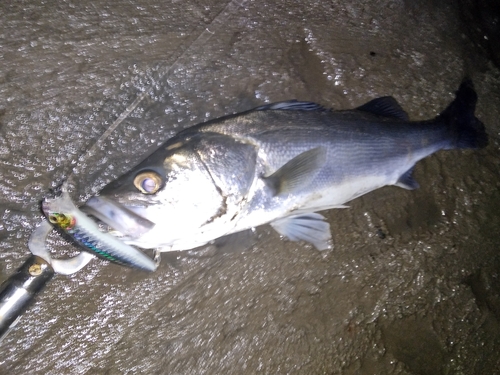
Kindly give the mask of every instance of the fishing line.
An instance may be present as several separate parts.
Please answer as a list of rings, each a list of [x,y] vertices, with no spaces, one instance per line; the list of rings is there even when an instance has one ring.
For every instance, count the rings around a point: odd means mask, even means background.
[[[186,63],[189,56],[195,55],[195,51],[206,45],[206,44],[219,29],[226,26],[225,21],[240,8],[244,8],[247,0],[238,1],[232,0],[218,13],[210,23],[190,45],[180,55],[170,66],[164,67],[160,66],[158,80],[162,80],[172,71]],[[79,168],[88,156],[93,154],[119,125],[127,118],[148,95],[153,88],[154,82],[143,91],[135,99],[118,117],[86,152],[82,153],[78,161],[66,179],[66,185],[75,185],[73,179],[75,175],[75,171]]]

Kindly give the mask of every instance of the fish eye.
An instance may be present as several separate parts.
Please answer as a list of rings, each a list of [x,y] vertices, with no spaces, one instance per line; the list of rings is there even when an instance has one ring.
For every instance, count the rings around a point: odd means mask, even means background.
[[[151,171],[147,171],[139,174],[135,177],[134,182],[135,187],[144,194],[153,194],[157,192],[161,188],[162,184],[162,179],[160,175],[155,172]]]

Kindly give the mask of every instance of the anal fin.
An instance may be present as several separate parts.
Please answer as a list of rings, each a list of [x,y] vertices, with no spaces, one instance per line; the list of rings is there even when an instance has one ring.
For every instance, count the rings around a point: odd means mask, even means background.
[[[406,172],[402,175],[394,185],[395,185],[408,190],[413,190],[419,188],[419,185],[417,181],[416,182],[412,176],[412,175],[414,167],[412,167]]]

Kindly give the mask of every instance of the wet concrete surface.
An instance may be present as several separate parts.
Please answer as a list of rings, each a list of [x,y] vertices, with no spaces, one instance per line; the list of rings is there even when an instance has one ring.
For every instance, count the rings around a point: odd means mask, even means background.
[[[313,100],[338,109],[354,107],[380,95],[393,95],[413,119],[432,118],[453,99],[453,94],[465,74],[473,78],[479,97],[477,116],[487,125],[491,144],[482,151],[444,151],[419,163],[414,174],[422,188],[412,192],[394,187],[383,188],[351,202],[349,209],[328,211],[335,248],[320,253],[307,244],[285,241],[266,226],[256,229],[254,245],[246,251],[220,252],[204,249],[169,255],[154,274],[141,273],[97,260],[72,277],[57,276],[0,346],[0,374],[288,374],[500,374],[500,262],[499,258],[500,198],[500,73],[463,30],[454,2],[358,1],[348,4],[344,2],[185,1],[168,3],[141,0],[134,2],[3,2],[0,6],[0,279],[8,278],[28,254],[26,242],[40,219],[39,202],[49,190],[68,178],[75,184],[74,199],[80,202],[131,166],[181,128],[267,102],[289,99]],[[54,254],[71,254],[76,251],[54,233],[49,242]],[[117,128],[102,142],[95,143],[107,129]],[[128,109],[128,116],[118,124],[115,120]]]

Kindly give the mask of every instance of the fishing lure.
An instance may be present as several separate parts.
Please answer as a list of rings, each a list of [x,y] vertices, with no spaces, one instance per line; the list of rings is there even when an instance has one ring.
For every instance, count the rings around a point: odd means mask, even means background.
[[[66,190],[62,189],[61,194],[53,198],[45,199],[42,205],[43,211],[50,223],[64,232],[87,251],[100,257],[118,264],[153,272],[157,267],[157,263],[139,250],[121,241],[110,234],[101,232],[95,222],[75,206]]]

